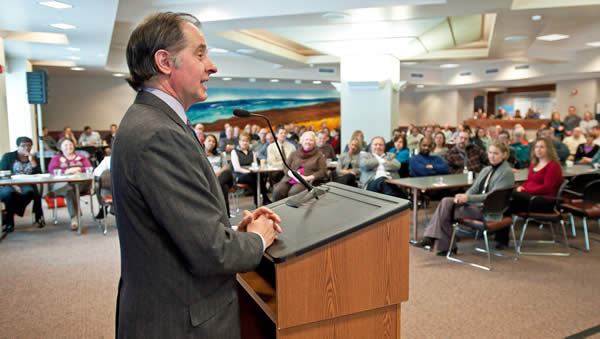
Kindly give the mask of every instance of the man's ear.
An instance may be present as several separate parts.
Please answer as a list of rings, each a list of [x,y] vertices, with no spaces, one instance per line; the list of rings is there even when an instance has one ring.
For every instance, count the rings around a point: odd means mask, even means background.
[[[173,68],[174,68],[173,58],[172,57],[168,51],[163,49],[159,49],[154,55],[154,61],[157,66],[159,71],[164,74],[169,74],[171,73]]]

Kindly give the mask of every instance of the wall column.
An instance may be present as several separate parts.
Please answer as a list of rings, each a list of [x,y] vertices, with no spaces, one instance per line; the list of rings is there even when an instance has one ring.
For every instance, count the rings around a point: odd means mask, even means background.
[[[32,66],[29,60],[9,58],[6,77],[7,91],[8,124],[10,128],[9,133],[10,147],[13,151],[17,149],[15,141],[18,137],[23,136],[29,137],[33,140],[34,150],[37,150],[38,141],[37,140],[37,122],[35,110],[35,106],[28,103],[26,73],[32,71]]]
[[[6,81],[6,71],[7,67],[4,49],[4,40],[0,37],[0,64],[2,67],[2,72],[0,75],[0,155],[10,151],[9,127],[8,116],[7,102]]]

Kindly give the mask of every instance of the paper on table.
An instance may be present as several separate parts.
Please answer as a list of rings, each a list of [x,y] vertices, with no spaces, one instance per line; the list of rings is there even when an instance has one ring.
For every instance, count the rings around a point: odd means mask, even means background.
[[[437,182],[433,184],[433,186],[438,187],[448,186],[449,185],[443,182]]]

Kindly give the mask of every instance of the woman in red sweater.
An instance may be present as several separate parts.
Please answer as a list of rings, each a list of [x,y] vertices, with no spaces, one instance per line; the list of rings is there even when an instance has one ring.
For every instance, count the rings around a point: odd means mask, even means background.
[[[528,210],[530,198],[535,195],[543,197],[546,199],[536,199],[532,207],[532,211],[542,213],[548,213],[553,211],[555,203],[553,200],[556,196],[562,181],[562,171],[557,154],[550,139],[537,139],[531,155],[531,163],[527,180],[513,192],[511,207],[511,212],[516,213]]]

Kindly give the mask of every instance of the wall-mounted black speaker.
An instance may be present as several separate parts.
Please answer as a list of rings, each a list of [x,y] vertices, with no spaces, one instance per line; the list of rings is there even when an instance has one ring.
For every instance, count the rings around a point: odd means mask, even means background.
[[[27,72],[27,88],[28,98],[29,104],[47,104],[47,76],[46,72],[42,71],[36,71],[34,72]]]

